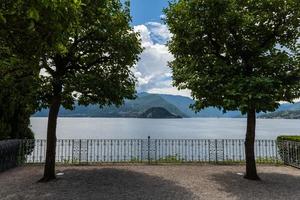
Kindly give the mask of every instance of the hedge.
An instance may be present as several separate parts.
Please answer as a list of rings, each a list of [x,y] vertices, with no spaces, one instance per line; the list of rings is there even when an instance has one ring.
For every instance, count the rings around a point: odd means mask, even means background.
[[[0,141],[0,172],[17,166],[19,162],[20,149],[21,145],[21,140],[2,140],[4,141]]]
[[[300,142],[300,136],[298,135],[282,135],[277,137],[277,142],[286,141],[293,141]]]
[[[13,140],[0,140],[0,172],[4,171],[8,169],[13,168],[20,165],[24,163],[26,159],[26,155],[28,155],[33,151],[35,143],[34,140],[21,140],[15,139]]]

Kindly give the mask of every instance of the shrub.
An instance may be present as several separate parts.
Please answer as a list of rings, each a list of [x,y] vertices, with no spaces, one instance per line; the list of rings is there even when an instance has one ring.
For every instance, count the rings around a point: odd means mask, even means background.
[[[300,142],[300,135],[282,135],[277,137],[277,142],[284,141],[291,141]]]
[[[32,153],[33,150],[35,145],[35,141],[33,140],[20,140],[14,139],[16,140],[4,140],[0,141],[0,172],[17,166],[24,163],[26,160],[26,156]]]
[[[19,140],[2,140],[4,141],[0,141],[0,172],[10,168],[12,168],[18,165],[19,161],[20,149],[21,145],[21,141]]]

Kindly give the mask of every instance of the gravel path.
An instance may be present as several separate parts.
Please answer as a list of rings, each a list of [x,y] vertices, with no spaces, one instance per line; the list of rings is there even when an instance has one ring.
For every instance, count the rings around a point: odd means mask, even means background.
[[[167,165],[163,166],[130,165],[126,166],[79,166],[57,167],[57,171],[65,173],[59,179],[48,183],[39,183],[35,182],[42,176],[42,166],[30,166],[13,169],[0,174],[0,200],[59,200],[63,199],[70,200],[81,200],[85,199],[90,200],[183,200],[202,199],[207,200],[211,199],[215,200],[220,199],[267,199],[265,200],[282,199],[292,200],[300,199],[300,170],[294,168],[282,166],[259,166],[258,169],[262,182],[244,180],[238,173],[245,171],[243,166],[197,165]]]

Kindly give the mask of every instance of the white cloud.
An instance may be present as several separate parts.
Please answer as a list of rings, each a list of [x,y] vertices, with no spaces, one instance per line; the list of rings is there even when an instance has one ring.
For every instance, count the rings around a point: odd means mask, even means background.
[[[190,92],[186,91],[179,91],[174,87],[172,87],[172,74],[170,68],[167,66],[168,62],[174,59],[172,54],[168,50],[167,46],[165,45],[167,41],[171,38],[171,34],[166,25],[156,22],[150,22],[140,25],[134,26],[134,31],[139,32],[144,50],[136,67],[134,73],[137,78],[138,82],[137,88],[138,92],[164,93],[167,94],[178,94],[186,96],[190,96]]]
[[[168,94],[179,95],[184,96],[191,97],[191,94],[189,90],[179,90],[179,92],[176,88],[172,87],[168,87],[166,88],[154,88],[148,91],[149,93],[164,94]]]
[[[166,19],[166,15],[162,14],[161,16],[160,14],[160,19],[162,20]]]
[[[148,29],[145,25],[136,25],[138,26],[134,26],[134,30],[135,32],[139,32],[141,41],[142,41],[142,46],[145,48],[150,46],[154,44],[153,43],[151,39],[149,30]]]
[[[156,22],[150,22],[146,23],[146,24],[149,29],[153,40],[157,40],[159,42],[164,43],[170,39],[172,35],[169,30],[167,26],[167,25]]]

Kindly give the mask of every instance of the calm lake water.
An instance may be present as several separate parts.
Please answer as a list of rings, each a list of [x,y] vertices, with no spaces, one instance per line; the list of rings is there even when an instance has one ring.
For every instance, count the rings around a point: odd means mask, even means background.
[[[59,139],[145,139],[149,136],[154,139],[245,139],[246,123],[246,119],[220,118],[195,118],[173,119],[148,119],[126,118],[58,118],[57,137]],[[275,139],[278,135],[285,134],[300,134],[300,120],[272,119],[257,119],[257,139]],[[32,131],[34,131],[36,139],[46,139],[47,118],[31,118]]]

